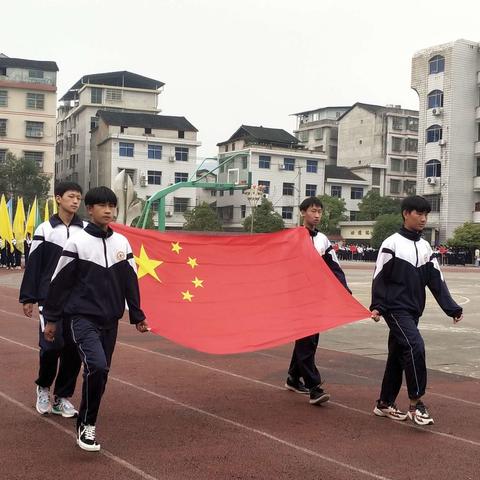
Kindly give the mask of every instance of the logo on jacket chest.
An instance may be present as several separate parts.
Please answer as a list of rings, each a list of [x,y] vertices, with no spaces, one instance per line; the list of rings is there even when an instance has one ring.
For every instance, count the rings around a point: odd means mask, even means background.
[[[126,255],[124,251],[117,251],[116,255],[115,256],[116,260],[119,261],[125,260],[126,256]]]

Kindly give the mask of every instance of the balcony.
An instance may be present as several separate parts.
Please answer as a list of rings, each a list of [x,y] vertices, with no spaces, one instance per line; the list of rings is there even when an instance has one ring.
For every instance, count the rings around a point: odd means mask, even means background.
[[[474,191],[479,192],[480,192],[480,176],[476,176],[474,177],[473,178],[473,187]]]

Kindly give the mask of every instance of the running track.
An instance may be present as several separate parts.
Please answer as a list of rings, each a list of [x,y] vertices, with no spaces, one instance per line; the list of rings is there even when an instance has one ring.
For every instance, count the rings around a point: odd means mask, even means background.
[[[112,367],[97,426],[97,436],[102,445],[101,453],[86,453],[75,446],[74,420],[38,415],[34,408],[34,380],[37,367],[37,321],[22,316],[16,288],[0,287],[0,353],[1,365],[0,388],[0,478],[5,479],[180,479],[366,479],[472,479],[480,479],[480,389],[478,380],[431,371],[429,378],[428,404],[437,424],[427,429],[376,417],[371,413],[383,372],[384,362],[358,356],[320,349],[316,358],[333,399],[322,407],[310,406],[306,397],[284,390],[283,383],[291,352],[291,345],[262,352],[228,356],[210,356],[182,348],[152,334],[140,334],[122,320]],[[399,406],[406,407],[406,395],[403,391]],[[78,391],[73,400],[78,405]]]

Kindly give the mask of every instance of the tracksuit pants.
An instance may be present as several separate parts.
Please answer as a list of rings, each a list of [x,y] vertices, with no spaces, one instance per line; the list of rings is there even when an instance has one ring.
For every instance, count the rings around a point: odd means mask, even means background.
[[[424,341],[418,329],[419,317],[406,312],[387,313],[384,317],[389,328],[388,347],[388,356],[380,394],[380,400],[388,404],[394,403],[400,390],[402,383],[403,371],[405,375],[409,399],[416,399],[422,397],[425,393],[427,378],[426,362]]]
[[[54,396],[68,398],[73,395],[81,365],[81,360],[76,346],[71,335],[70,320],[66,318],[57,323],[57,328],[54,342],[47,341],[44,337],[44,333],[45,324],[42,313],[43,308],[40,304],[39,309],[40,324],[39,325],[39,345],[40,349],[39,358],[39,368],[38,377],[35,383],[40,386],[50,388],[55,380]]]
[[[102,326],[95,322],[94,319],[83,316],[73,316],[71,325],[72,335],[77,346],[83,363],[83,377],[82,396],[77,423],[77,427],[81,423],[89,425],[95,425],[102,397],[105,390],[112,358],[117,336],[118,326],[118,320],[107,326]]]
[[[311,389],[321,384],[321,377],[315,363],[315,356],[319,340],[319,333],[296,340],[288,373],[288,375],[296,379],[302,377],[307,388]]]

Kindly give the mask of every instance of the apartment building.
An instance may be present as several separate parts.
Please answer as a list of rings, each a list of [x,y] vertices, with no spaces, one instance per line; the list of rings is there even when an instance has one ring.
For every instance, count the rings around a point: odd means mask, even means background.
[[[242,125],[228,140],[218,143],[219,151],[218,157],[220,163],[228,157],[232,160],[218,170],[218,182],[246,184],[250,176],[253,184],[264,186],[264,193],[273,204],[275,211],[281,215],[287,227],[297,226],[299,222],[298,206],[305,197],[323,194],[326,154],[322,152],[310,152],[303,147],[297,138],[282,129]],[[218,211],[226,229],[236,230],[242,228],[242,221],[252,211],[246,196],[241,190],[211,192],[216,199]]]
[[[338,152],[337,165],[349,168],[356,174],[367,181],[373,190],[377,191],[380,195],[401,198],[415,193],[417,176],[418,120],[418,111],[414,110],[403,109],[398,105],[381,106],[362,103],[356,103],[338,119]]]
[[[41,167],[43,172],[52,178],[50,193],[53,193],[53,183],[55,148],[55,134],[56,86],[58,67],[54,61],[43,61],[15,58],[10,58],[0,53],[0,162],[4,161],[9,152],[20,158],[32,159]]]
[[[480,43],[461,39],[450,43],[430,47],[417,52],[412,58],[411,86],[419,95],[419,138],[417,184],[417,193],[428,198],[432,206],[426,233],[433,244],[443,243],[451,237],[455,229],[467,221],[480,222]]]
[[[57,180],[70,180],[79,183],[85,191],[97,185],[96,171],[92,176],[92,169],[90,145],[92,130],[96,128],[98,124],[97,111],[102,110],[148,114],[154,115],[159,113],[158,98],[164,86],[163,82],[126,71],[118,71],[86,75],[80,78],[60,99],[60,105],[57,112],[57,140],[56,147],[55,176]]]
[[[338,133],[338,120],[346,111],[350,109],[350,106],[330,106],[301,112],[294,114],[297,117],[296,126],[294,133],[302,145],[309,151],[326,153],[326,165],[337,165]]]
[[[202,144],[197,141],[197,129],[184,117],[169,116],[108,110],[98,110],[96,114],[97,124],[92,130],[90,151],[91,155],[90,181],[92,186],[103,185],[111,187],[116,176],[123,170],[129,175],[140,198],[147,199],[159,190],[175,183],[185,182],[195,178],[197,149]],[[166,197],[167,228],[181,228],[185,220],[182,214],[188,209],[195,205],[196,191],[192,188],[185,188],[174,192]]]

